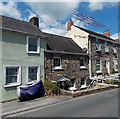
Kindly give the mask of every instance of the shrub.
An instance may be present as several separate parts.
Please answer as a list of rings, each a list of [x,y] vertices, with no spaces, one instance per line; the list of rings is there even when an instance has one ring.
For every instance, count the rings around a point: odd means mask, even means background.
[[[104,83],[109,84],[113,83],[113,80],[109,79],[105,79],[104,82]]]
[[[113,67],[112,71],[113,75],[115,73],[115,69]]]
[[[113,84],[118,85],[120,86],[120,80],[113,80]]]
[[[60,94],[60,90],[58,84],[55,82],[50,81],[52,80],[46,79],[45,79],[44,83],[44,87],[47,95],[55,95],[53,94],[57,95]]]
[[[106,79],[105,78],[104,83],[108,84],[112,84],[119,85],[120,87],[120,80],[114,80],[110,79]]]

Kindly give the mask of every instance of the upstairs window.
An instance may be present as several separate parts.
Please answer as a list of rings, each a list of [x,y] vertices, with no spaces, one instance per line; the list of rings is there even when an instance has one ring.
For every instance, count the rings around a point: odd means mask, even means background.
[[[96,51],[100,51],[101,49],[100,40],[96,40]]]
[[[109,42],[105,41],[104,48],[105,48],[105,52],[109,52],[109,48],[108,43]]]
[[[114,43],[113,42],[112,47],[113,53],[117,53],[117,50]]]
[[[27,52],[30,53],[39,53],[40,51],[39,52],[40,48],[40,39],[39,38],[31,37],[27,37]]]
[[[60,57],[55,57],[53,60],[55,70],[56,69],[61,68],[61,58]]]

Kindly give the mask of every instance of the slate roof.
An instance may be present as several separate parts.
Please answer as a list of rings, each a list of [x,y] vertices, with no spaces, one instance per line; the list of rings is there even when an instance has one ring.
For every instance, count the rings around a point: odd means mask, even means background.
[[[0,14],[0,20],[2,20],[2,29],[13,31],[21,32],[24,33],[28,34],[37,35],[38,36],[43,35],[43,34],[42,30],[41,32],[39,28],[33,25],[28,22],[19,20],[12,18],[4,16],[1,16]]]
[[[47,37],[46,41],[48,46],[48,50],[58,51],[65,52],[80,53],[85,53],[83,49],[76,44],[71,38],[60,36],[46,33],[45,34]]]
[[[102,34],[95,32],[92,31],[84,28],[73,25],[76,27],[90,34],[91,34],[105,38],[110,40],[114,40],[113,39]]]

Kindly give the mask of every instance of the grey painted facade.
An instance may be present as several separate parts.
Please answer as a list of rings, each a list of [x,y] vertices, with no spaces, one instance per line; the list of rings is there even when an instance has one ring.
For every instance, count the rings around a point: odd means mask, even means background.
[[[40,52],[39,54],[27,53],[26,48],[27,36],[29,36],[28,34],[24,34],[16,32],[8,31],[4,30],[2,33],[2,42],[0,42],[1,45],[2,43],[2,56],[0,60],[1,62],[2,60],[2,72],[0,71],[1,74],[0,75],[1,77],[3,74],[3,78],[0,77],[1,80],[2,78],[2,93],[1,92],[2,96],[2,101],[6,101],[16,99],[17,97],[17,92],[16,90],[17,86],[11,86],[5,87],[4,81],[5,79],[4,71],[4,67],[7,65],[13,66],[16,65],[21,67],[21,84],[19,85],[27,85],[27,70],[28,66],[36,66],[36,65],[40,67],[40,74],[39,79],[44,80],[44,50],[46,46],[46,42],[45,39],[40,38]]]

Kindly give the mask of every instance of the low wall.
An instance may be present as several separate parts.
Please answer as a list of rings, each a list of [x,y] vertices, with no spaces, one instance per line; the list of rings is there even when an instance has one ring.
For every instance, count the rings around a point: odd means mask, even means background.
[[[117,86],[106,86],[108,87],[103,87],[91,89],[82,90],[73,92],[71,91],[63,90],[61,89],[60,91],[62,95],[76,97],[86,95],[95,93],[104,91],[114,89],[119,87]]]

